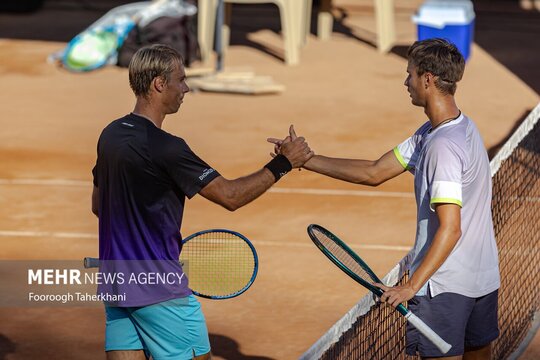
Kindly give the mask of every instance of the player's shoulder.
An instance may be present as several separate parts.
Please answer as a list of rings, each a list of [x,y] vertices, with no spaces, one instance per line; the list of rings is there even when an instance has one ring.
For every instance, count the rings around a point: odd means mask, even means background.
[[[103,129],[100,135],[100,138],[109,137],[114,136],[117,132],[120,127],[133,127],[135,126],[131,124],[129,115],[127,115],[120,118],[116,119],[112,121],[106,126]]]
[[[186,141],[182,138],[156,127],[148,128],[148,147],[153,158],[157,161],[163,162],[168,164],[175,163],[180,159],[185,157],[189,157],[192,152]]]
[[[432,146],[453,146],[462,147],[462,148],[466,145],[468,136],[471,130],[471,125],[475,126],[470,119],[466,115],[461,114],[459,118],[438,129],[438,131],[434,132],[432,142]]]
[[[134,129],[136,128],[136,124],[135,122],[136,118],[131,114],[126,114],[128,115],[123,116],[112,121],[103,129],[103,132],[106,132],[111,131],[119,127],[133,128]]]
[[[451,151],[459,153],[462,153],[466,145],[466,137],[464,132],[458,131],[449,131],[449,129],[446,131],[442,131],[438,133],[433,137],[429,143],[429,149],[432,151]]]
[[[180,137],[158,128],[155,127],[149,130],[149,141],[153,144],[150,144],[160,148],[167,149],[173,148],[176,149],[188,148],[186,141]]]

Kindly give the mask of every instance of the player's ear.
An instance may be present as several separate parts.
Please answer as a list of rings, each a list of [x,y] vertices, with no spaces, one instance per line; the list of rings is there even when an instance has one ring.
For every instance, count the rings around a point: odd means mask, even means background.
[[[163,92],[166,86],[167,82],[165,78],[161,76],[156,76],[152,81],[152,87],[159,93]]]
[[[423,77],[424,87],[427,89],[429,85],[430,85],[433,80],[433,74],[429,72],[426,72]]]

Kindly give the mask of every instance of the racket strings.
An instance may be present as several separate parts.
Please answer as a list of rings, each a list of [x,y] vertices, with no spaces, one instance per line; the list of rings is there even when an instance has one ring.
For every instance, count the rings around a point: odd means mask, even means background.
[[[238,292],[244,288],[250,281],[254,272],[255,260],[251,247],[240,237],[232,233],[222,232],[213,232],[199,235],[184,244],[180,258],[184,265],[184,271],[188,277],[190,288],[200,294],[212,296],[227,296]]]
[[[326,234],[322,232],[319,229],[315,228],[312,231],[315,236],[321,245],[325,248],[339,261],[363,280],[368,283],[372,284],[378,281],[372,277],[347,251],[340,246],[331,238]]]

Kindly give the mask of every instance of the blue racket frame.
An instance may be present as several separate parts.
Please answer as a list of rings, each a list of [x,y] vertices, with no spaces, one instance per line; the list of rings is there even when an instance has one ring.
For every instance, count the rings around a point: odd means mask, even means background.
[[[258,273],[258,268],[259,264],[258,255],[254,246],[244,235],[232,230],[217,228],[219,229],[211,229],[200,231],[190,235],[182,240],[182,245],[199,236],[210,233],[226,233],[234,235],[243,240],[250,248],[252,252],[254,260],[254,266],[251,278],[243,288],[231,294],[223,295],[210,295],[202,294],[196,291],[192,290],[193,294],[199,297],[216,300],[221,300],[233,298],[240,295],[249,289],[254,282]],[[88,257],[84,257],[84,268],[96,268],[100,266],[100,261],[98,258]]]
[[[235,231],[225,229],[221,229],[210,229],[197,232],[193,234],[182,240],[182,245],[184,245],[195,237],[209,233],[227,233],[232,234],[242,239],[250,248],[252,252],[254,259],[254,267],[252,275],[249,281],[243,288],[236,292],[231,294],[219,296],[212,296],[204,294],[201,294],[193,290],[192,291],[196,296],[209,299],[218,300],[233,298],[240,295],[249,289],[254,282],[258,272],[258,263],[259,265],[258,256],[256,250],[252,243],[243,235]]]

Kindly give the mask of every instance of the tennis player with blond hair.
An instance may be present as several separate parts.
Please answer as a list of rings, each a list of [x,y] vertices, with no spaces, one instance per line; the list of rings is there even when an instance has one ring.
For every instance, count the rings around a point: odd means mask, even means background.
[[[313,154],[302,137],[283,143],[281,154],[256,172],[234,180],[228,180],[194,153],[183,139],[166,132],[161,128],[166,115],[176,113],[183,102],[185,94],[189,92],[182,58],[176,50],[166,45],[153,45],[140,49],[132,58],[129,68],[129,83],[136,97],[135,109],[129,114],[112,122],[101,133],[97,148],[97,160],[93,172],[92,210],[99,217],[99,257],[102,262],[110,260],[157,260],[169,265],[168,273],[174,273],[181,277],[183,272],[178,260],[181,249],[181,237],[180,232],[185,200],[199,194],[231,211],[238,209],[260,196],[291,169],[301,167]],[[200,304],[183,281],[179,284],[155,286],[150,290],[114,303],[106,303],[106,335],[105,348],[108,360],[143,359],[150,355],[155,360],[210,359],[210,347],[207,328]],[[117,284],[111,291],[131,294],[135,291],[127,284]]]

